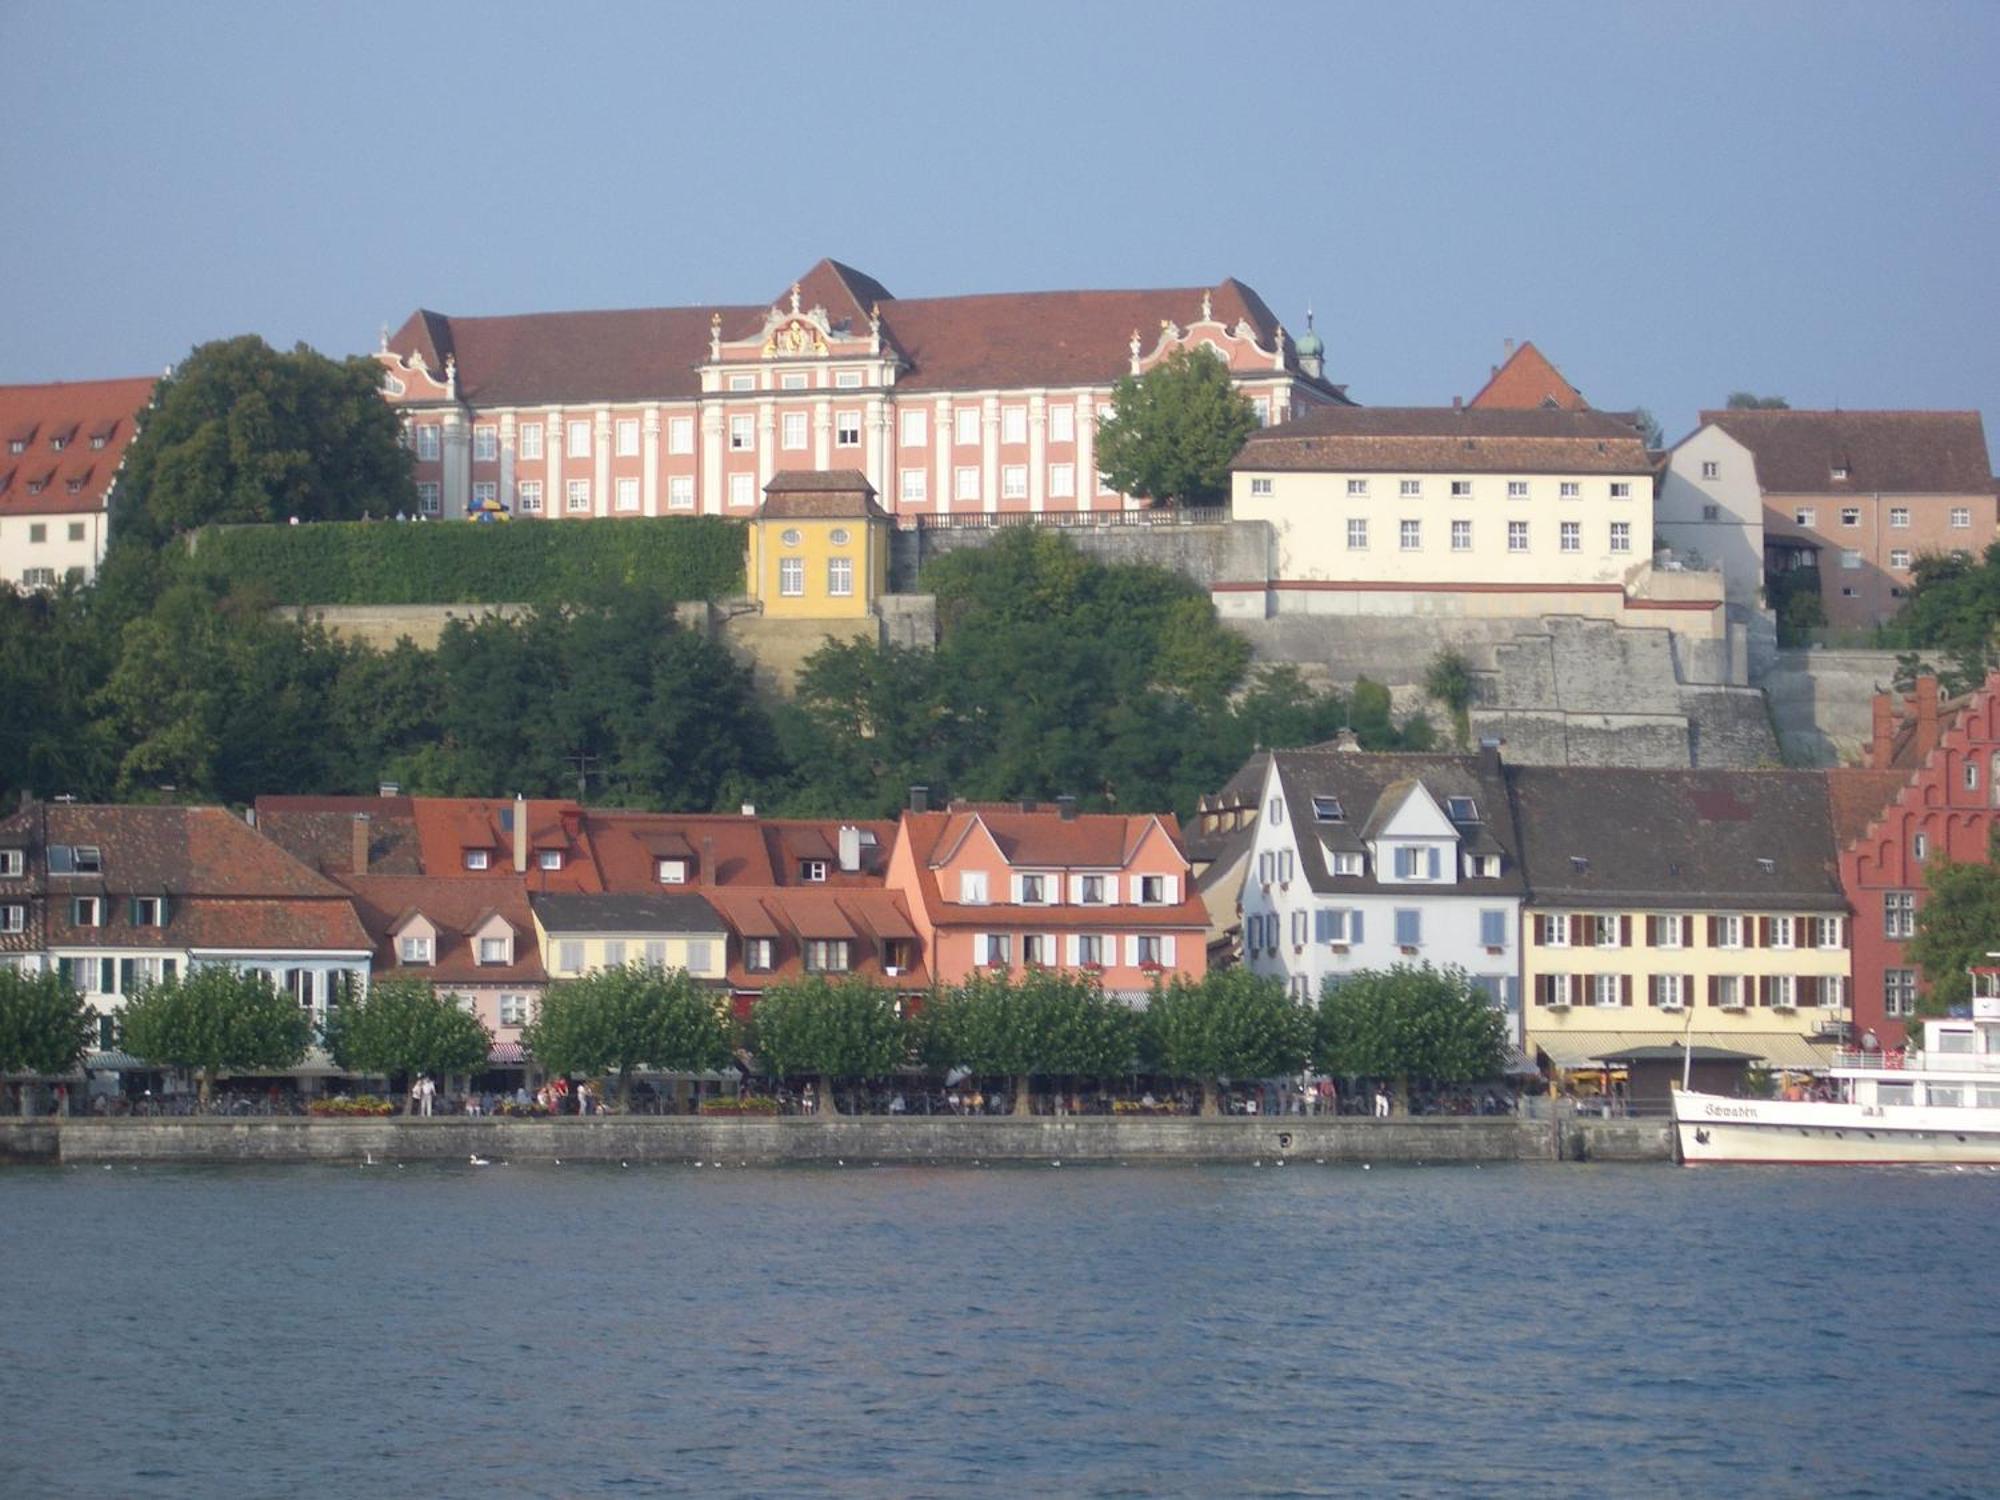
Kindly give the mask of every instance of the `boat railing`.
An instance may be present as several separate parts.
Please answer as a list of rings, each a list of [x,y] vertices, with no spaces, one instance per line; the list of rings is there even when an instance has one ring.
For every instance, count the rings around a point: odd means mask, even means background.
[[[1841,1069],[1886,1072],[1907,1072],[1930,1068],[1948,1072],[2000,1072],[2000,1054],[1988,1053],[1926,1052],[1920,1049],[1891,1049],[1877,1051],[1841,1050],[1834,1052],[1833,1067]]]

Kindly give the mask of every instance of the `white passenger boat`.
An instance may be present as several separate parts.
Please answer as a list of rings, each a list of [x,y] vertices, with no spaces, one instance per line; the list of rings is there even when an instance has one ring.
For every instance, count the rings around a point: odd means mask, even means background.
[[[1830,1075],[1839,1097],[1829,1102],[1734,1098],[1675,1089],[1672,1105],[1681,1159],[1686,1164],[1731,1163],[2000,1165],[2000,970],[1974,970],[1977,987],[1970,1017],[1924,1021],[1923,1050],[1893,1051],[1870,1050],[1837,1052]]]

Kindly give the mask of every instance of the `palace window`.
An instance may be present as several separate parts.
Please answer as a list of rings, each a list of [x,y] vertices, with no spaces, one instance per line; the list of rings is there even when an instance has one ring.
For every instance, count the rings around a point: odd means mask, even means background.
[[[899,413],[899,438],[901,446],[912,447],[923,447],[927,440],[927,416],[923,409],[908,409]]]
[[[1350,550],[1365,550],[1368,545],[1368,521],[1364,518],[1352,518],[1347,523],[1347,545]]]
[[[668,504],[671,509],[692,509],[694,504],[694,485],[693,476],[670,476],[668,483]]]
[[[566,508],[569,513],[588,513],[591,507],[590,481],[585,479],[572,479],[567,482],[566,493]]]
[[[834,382],[836,389],[859,389],[863,383],[863,377],[862,372],[852,369],[836,371]]]
[[[472,497],[475,508],[484,510],[493,508],[497,501],[497,483],[493,481],[479,481],[472,485]]]
[[[802,597],[804,592],[804,560],[795,556],[780,559],[780,594],[784,597]]]
[[[955,442],[962,446],[978,446],[980,442],[981,413],[977,407],[960,407],[954,411],[954,430]]]
[[[728,389],[733,392],[742,392],[754,390],[756,383],[754,376],[746,374],[732,375],[728,378]]]
[[[540,460],[543,456],[543,426],[539,423],[527,423],[519,426],[517,440],[518,456],[524,460]]]
[[[1001,441],[1011,444],[1025,443],[1027,439],[1027,409],[1022,406],[1008,406],[1001,409]]]
[[[1074,442],[1075,433],[1073,405],[1051,406],[1048,411],[1049,440],[1053,442]]]
[[[927,498],[927,471],[920,469],[905,469],[900,472],[900,500],[905,503],[923,503]]]
[[[637,512],[640,508],[640,481],[635,477],[620,477],[615,482],[615,508],[621,512]]]
[[[1018,465],[1003,466],[1001,471],[1002,491],[1002,498],[1017,499],[1026,498],[1028,490],[1026,466]]]
[[[748,472],[737,472],[729,475],[729,504],[733,507],[749,507],[755,505],[755,476]]]
[[[1052,498],[1073,498],[1075,493],[1074,465],[1067,463],[1060,463],[1049,466],[1049,493]]]
[[[490,425],[476,425],[473,432],[473,457],[475,461],[495,461],[498,455],[497,429]]]
[[[421,482],[417,485],[418,511],[420,515],[438,515],[441,509],[440,488],[436,482]]]
[[[755,447],[755,419],[749,415],[739,415],[729,418],[729,448],[733,451],[748,451]]]
[[[588,420],[572,420],[567,423],[566,434],[566,447],[567,455],[572,458],[589,457],[592,451],[592,438],[593,424]]]
[[[668,450],[670,454],[681,455],[691,454],[694,450],[693,433],[693,419],[688,417],[675,417],[668,423]]]
[[[1526,553],[1529,549],[1529,523],[1525,521],[1508,521],[1507,528],[1508,552],[1513,553]]]
[[[828,560],[828,592],[831,597],[851,597],[853,593],[853,560],[846,557],[835,557]]]
[[[980,498],[980,470],[973,466],[961,466],[954,471],[954,499],[961,501],[976,500]]]
[[[787,450],[804,450],[808,444],[808,418],[805,412],[785,412],[781,419],[781,446]]]
[[[802,391],[808,388],[808,378],[805,372],[785,372],[780,379],[780,388],[789,391]]]
[[[418,459],[422,461],[436,461],[439,456],[440,445],[439,428],[432,424],[424,424],[416,427],[416,451]]]
[[[839,448],[855,448],[861,445],[861,417],[858,411],[837,411],[834,421],[835,446]]]

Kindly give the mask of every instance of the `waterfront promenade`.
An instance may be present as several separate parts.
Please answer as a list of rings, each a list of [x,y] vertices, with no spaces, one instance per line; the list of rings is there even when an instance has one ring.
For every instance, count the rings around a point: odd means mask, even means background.
[[[1014,1162],[1034,1163],[1247,1162],[1426,1164],[1589,1160],[1670,1161],[1670,1133],[1666,1120],[1552,1120],[1464,1117],[1310,1117],[1221,1118],[985,1117],[762,1119],[614,1116],[525,1120],[468,1117],[351,1119],[272,1118],[0,1120],[0,1161],[55,1163],[186,1163],[424,1161],[694,1163],[741,1165]]]

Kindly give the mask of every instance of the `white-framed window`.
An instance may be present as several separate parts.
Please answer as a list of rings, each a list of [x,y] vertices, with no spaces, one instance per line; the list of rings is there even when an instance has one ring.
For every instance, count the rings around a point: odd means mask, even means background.
[[[621,512],[637,512],[640,508],[641,499],[639,478],[634,477],[621,477],[615,480],[615,509]]]
[[[1368,545],[1368,521],[1364,518],[1350,518],[1347,523],[1347,546],[1349,550],[1365,550]]]
[[[1399,524],[1399,549],[1406,552],[1421,550],[1422,543],[1421,532],[1421,521],[1416,519],[1402,519]]]
[[[1525,499],[1529,497],[1529,486],[1526,480],[1508,480],[1506,489],[1507,499]]]
[[[694,450],[694,423],[691,417],[680,416],[670,419],[668,426],[668,450],[670,454],[681,455],[691,454]]]
[[[924,503],[927,499],[927,471],[922,469],[902,469],[899,475],[899,492],[901,501],[905,503]]]
[[[1020,876],[1020,904],[1041,905],[1048,904],[1048,877],[1040,873],[1031,873]]]
[[[1577,553],[1581,551],[1580,522],[1559,522],[1559,550],[1565,553]]]
[[[1716,976],[1714,983],[1715,1002],[1719,1008],[1730,1009],[1740,1009],[1744,1006],[1741,976],[1731,974]]]
[[[1346,876],[1359,877],[1365,874],[1365,856],[1357,851],[1338,851],[1333,854],[1333,873],[1337,876]]]
[[[1889,891],[1884,893],[1884,936],[1894,939],[1905,939],[1915,935],[1915,891]]]
[[[768,972],[775,968],[775,943],[773,939],[767,937],[745,939],[743,949],[746,969],[751,972]]]
[[[1449,495],[1453,498],[1469,498],[1473,491],[1472,481],[1463,479],[1456,479],[1449,482]]]
[[[989,891],[987,871],[966,870],[960,873],[958,901],[962,904],[985,904],[989,899]]]
[[[1719,462],[1714,460],[1704,460],[1701,465],[1701,477],[1705,480],[1714,480],[1719,478]]]
[[[587,479],[570,479],[566,486],[566,510],[572,514],[587,513],[591,510],[591,482]]]
[[[804,412],[787,411],[781,415],[781,445],[785,450],[799,451],[807,448],[809,439],[808,414]]]
[[[694,505],[694,481],[691,475],[675,475],[668,479],[668,504],[670,509],[692,509]]]
[[[1271,410],[1269,397],[1259,396],[1252,398],[1252,407],[1256,425],[1261,428],[1269,425]]]
[[[573,973],[580,973],[584,966],[584,943],[576,940],[563,940],[557,943],[557,967],[560,972]]]
[[[1368,492],[1369,481],[1365,478],[1347,478],[1346,483],[1346,494],[1354,497],[1366,496]]]
[[[780,560],[780,592],[782,597],[802,597],[804,592],[804,559],[796,557],[787,557]]]
[[[1898,548],[1890,550],[1889,557],[1889,565],[1891,569],[1900,570],[1908,570],[1911,565],[1911,553],[1909,549]]]
[[[524,1026],[528,1023],[529,1005],[528,996],[521,994],[503,994],[498,998],[498,1016],[500,1024],[506,1026]]]
[[[1916,971],[1912,968],[1890,968],[1884,970],[1884,1014],[1893,1018],[1906,1018],[1913,1015],[1916,996]]]
[[[439,458],[440,444],[440,430],[436,424],[420,424],[415,429],[417,458],[422,461],[435,461]]]
[[[1592,919],[1594,930],[1592,935],[1594,946],[1601,948],[1617,948],[1621,946],[1621,920],[1616,914],[1599,914]]]
[[[1072,405],[1061,405],[1048,407],[1049,440],[1053,442],[1073,442],[1075,437],[1075,411]]]
[[[573,419],[566,423],[566,451],[568,456],[574,458],[591,456],[593,423],[585,419]]]
[[[426,481],[417,484],[417,507],[419,515],[439,515],[441,510],[439,483]]]
[[[1656,947],[1676,949],[1684,946],[1686,918],[1677,914],[1665,914],[1654,918]]]
[[[962,501],[980,499],[980,470],[975,466],[960,466],[954,470],[954,499]]]
[[[538,852],[537,859],[538,869],[545,871],[558,871],[563,868],[564,860],[563,850],[557,849],[543,849]]]
[[[836,411],[834,418],[834,438],[836,448],[855,448],[861,446],[862,416],[857,410]]]
[[[507,964],[510,959],[510,941],[504,937],[483,937],[479,939],[477,962],[482,965]]]
[[[1842,975],[1830,975],[1819,978],[1817,1002],[1821,1009],[1837,1010],[1845,1009],[1847,977]]]
[[[1949,524],[1954,529],[1968,529],[1971,524],[1971,513],[1968,507],[1955,507],[1950,510],[1949,517]]]
[[[517,446],[518,456],[524,460],[539,460],[543,458],[543,425],[538,422],[520,424],[517,434]]]
[[[1842,919],[1837,916],[1821,916],[1813,919],[1814,927],[1814,946],[1823,950],[1839,949],[1843,947]]]
[[[749,508],[756,503],[755,475],[745,470],[730,474],[728,481],[729,504],[733,507]]]
[[[1858,527],[1860,523],[1860,507],[1843,507],[1840,512],[1840,522],[1843,527]]]
[[[1106,898],[1105,877],[1100,874],[1088,874],[1080,877],[1079,903],[1088,905],[1105,904]]]
[[[1455,552],[1469,551],[1472,547],[1472,522],[1468,520],[1453,520],[1450,524],[1450,540],[1451,550]]]
[[[636,418],[621,418],[616,421],[614,430],[615,444],[614,452],[617,457],[638,457],[640,449],[640,421]]]
[[[1610,551],[1614,553],[1629,553],[1631,549],[1631,524],[1627,522],[1611,522],[1610,527]]]
[[[516,483],[516,508],[519,513],[528,514],[540,514],[543,508],[543,486],[540,480],[523,480]]]
[[[483,871],[489,867],[491,853],[485,849],[465,849],[463,853],[463,863],[466,870]]]
[[[1769,918],[1769,940],[1767,946],[1776,949],[1790,949],[1794,947],[1794,923],[1792,917],[1780,915]]]
[[[22,877],[25,871],[25,851],[20,849],[0,849],[0,879],[17,879]]]
[[[1159,875],[1141,875],[1138,880],[1138,902],[1144,905],[1165,904],[1167,897],[1166,878]]]
[[[809,384],[806,372],[784,372],[780,378],[780,388],[789,391],[802,391],[807,389]]]
[[[1910,510],[1906,507],[1890,507],[1889,512],[1889,524],[1891,528],[1900,529],[1907,529],[1910,525]]]
[[[1559,498],[1566,499],[1580,499],[1581,493],[1581,487],[1579,482],[1571,481],[1560,481],[1559,486]]]
[[[1842,569],[1851,571],[1860,569],[1862,565],[1862,557],[1859,549],[1843,549],[1840,558],[1840,565]]]
[[[473,432],[473,457],[475,461],[495,461],[498,456],[498,435],[497,428],[491,425],[475,425]]]
[[[976,960],[981,967],[1007,967],[1011,963],[1012,943],[1010,934],[983,934],[980,941],[976,946]]]
[[[731,451],[751,451],[755,445],[755,419],[753,415],[743,414],[729,417],[728,426],[728,446]]]
[[[1794,509],[1794,521],[1797,526],[1804,528],[1810,528],[1816,526],[1816,508],[1802,506]]]
[[[94,895],[74,896],[71,902],[71,925],[81,928],[96,928],[102,926],[102,899]]]
[[[477,481],[472,486],[472,499],[475,505],[483,509],[492,507],[497,500],[497,481]]]
[[[1650,983],[1652,992],[1650,998],[1657,1007],[1667,1009],[1680,1009],[1684,1006],[1683,976],[1676,973],[1667,973],[1651,976]]]
[[[1621,481],[1612,481],[1609,486],[1610,499],[1629,499],[1631,495],[1631,486],[1629,482]]]
[[[899,411],[898,418],[899,444],[906,447],[921,447],[926,444],[928,427],[927,414],[921,407]]]
[[[429,936],[407,935],[400,939],[399,952],[402,963],[419,965],[432,963],[433,941]]]
[[[834,385],[838,389],[859,389],[863,383],[863,376],[861,371],[850,369],[835,371]]]
[[[1001,491],[1003,499],[1025,499],[1028,492],[1028,471],[1025,465],[1006,465],[1001,469]]]
[[[1796,987],[1795,976],[1788,974],[1768,976],[1769,1003],[1772,1008],[1785,1009],[1796,1008]]]
[[[1134,953],[1137,965],[1142,968],[1162,967],[1164,947],[1161,937],[1157,935],[1143,934],[1133,939]]]
[[[1271,496],[1274,490],[1273,481],[1270,477],[1253,477],[1250,481],[1250,492],[1252,496],[1265,497]]]
[[[981,440],[981,413],[978,407],[957,407],[954,412],[954,439],[956,444],[962,446],[978,446]]]
[[[1592,1003],[1599,1007],[1615,1007],[1622,1005],[1622,991],[1621,976],[1614,974],[1599,974],[1592,977]]]
[[[833,557],[828,560],[828,592],[830,597],[851,597],[853,593],[853,559],[845,557]]]
[[[1743,918],[1733,914],[1713,917],[1714,945],[1721,949],[1739,949],[1743,947]]]
[[[1928,839],[1926,833],[1918,832],[1913,835],[1912,842],[1912,852],[1914,859],[1918,862],[1923,862],[1928,856]]]
[[[1075,467],[1067,462],[1050,465],[1049,474],[1049,495],[1054,498],[1073,498],[1075,494]]]
[[[1003,407],[1001,413],[1001,441],[1010,444],[1025,443],[1027,439],[1027,410],[1025,406],[1014,405]]]
[[[1400,479],[1399,484],[1399,498],[1417,498],[1421,496],[1422,490],[1421,481],[1416,479]]]
[[[1525,521],[1508,521],[1507,526],[1507,544],[1509,553],[1526,553],[1529,549],[1529,523]]]
[[[729,390],[733,392],[741,392],[755,390],[757,381],[753,375],[745,374],[729,376],[727,385]]]

